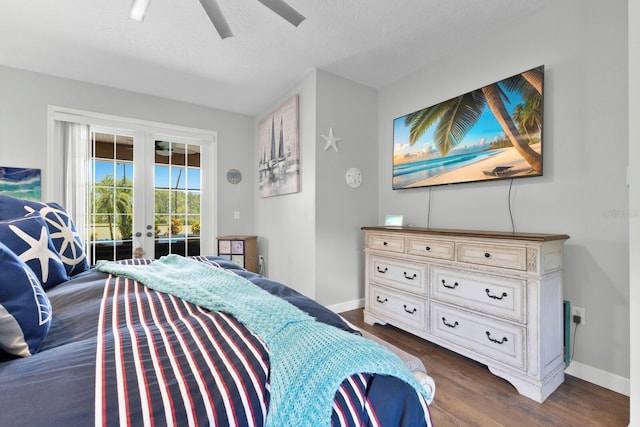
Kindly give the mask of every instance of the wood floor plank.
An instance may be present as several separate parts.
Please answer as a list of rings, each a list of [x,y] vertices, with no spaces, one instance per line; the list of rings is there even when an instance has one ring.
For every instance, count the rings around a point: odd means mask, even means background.
[[[565,374],[565,381],[542,405],[520,395],[510,383],[490,373],[486,366],[391,326],[370,325],[364,324],[362,308],[341,313],[349,322],[420,358],[436,383],[435,399],[430,408],[434,426],[528,427],[533,426],[582,427],[593,426],[620,427],[629,425],[629,397]]]

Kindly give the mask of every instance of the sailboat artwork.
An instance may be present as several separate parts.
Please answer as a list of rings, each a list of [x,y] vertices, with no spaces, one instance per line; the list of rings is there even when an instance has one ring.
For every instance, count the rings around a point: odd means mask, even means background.
[[[284,102],[281,106],[261,120],[259,124],[259,144],[260,148],[259,171],[259,186],[261,198],[299,192],[300,170],[298,125],[298,96],[296,95]]]

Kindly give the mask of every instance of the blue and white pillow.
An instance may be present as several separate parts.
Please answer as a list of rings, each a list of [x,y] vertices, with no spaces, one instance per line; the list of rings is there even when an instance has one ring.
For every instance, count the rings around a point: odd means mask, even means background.
[[[0,267],[2,272],[0,276],[0,349],[9,354],[23,357],[35,354],[40,348],[49,331],[52,317],[52,308],[49,300],[34,272],[23,262],[6,246],[0,241]]]
[[[46,203],[16,198],[5,195],[0,195],[0,220],[6,220],[24,216],[37,211],[45,218],[54,245],[59,254],[68,275],[73,276],[88,269],[89,267],[83,245],[74,223],[65,209],[60,205],[56,203]]]
[[[46,290],[69,279],[64,266],[56,249],[50,237],[47,225],[43,217],[38,213],[33,213],[26,216],[6,221],[0,221],[0,241],[32,269],[42,286]]]

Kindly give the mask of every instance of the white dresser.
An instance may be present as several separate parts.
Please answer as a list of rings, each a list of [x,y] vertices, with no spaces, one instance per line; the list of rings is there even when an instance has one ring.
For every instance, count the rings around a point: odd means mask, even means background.
[[[368,323],[390,324],[487,365],[492,373],[509,381],[521,394],[542,403],[564,380],[562,263],[563,259],[563,244],[569,235],[407,228],[363,227],[365,235],[365,300],[364,320]]]

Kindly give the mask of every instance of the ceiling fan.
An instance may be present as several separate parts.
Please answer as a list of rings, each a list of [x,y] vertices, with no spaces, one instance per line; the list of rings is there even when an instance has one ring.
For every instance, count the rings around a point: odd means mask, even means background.
[[[199,0],[221,38],[223,39],[234,36],[216,0]],[[257,0],[262,4],[296,27],[306,18],[282,0]],[[151,0],[134,0],[130,13],[130,17],[135,20],[142,21],[148,9]]]
[[[171,155],[174,150],[171,146],[171,142],[156,140],[155,143],[155,153],[161,156],[167,157]]]
[[[161,140],[155,140],[155,144],[154,149],[156,154],[165,157],[172,156],[173,154],[182,155],[190,155],[195,154],[200,152],[198,146],[194,144],[179,143]]]

